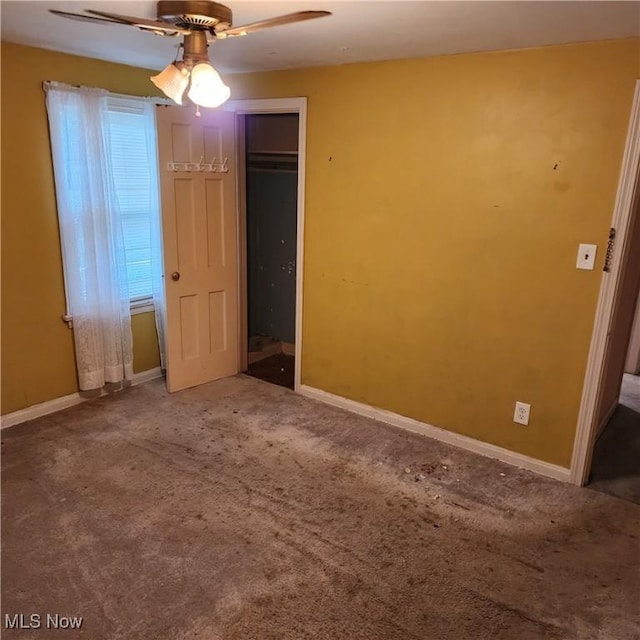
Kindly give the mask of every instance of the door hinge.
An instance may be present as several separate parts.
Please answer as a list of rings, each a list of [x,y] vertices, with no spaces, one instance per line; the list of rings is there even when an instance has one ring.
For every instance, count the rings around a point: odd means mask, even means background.
[[[604,272],[609,272],[614,251],[616,232],[616,228],[611,228],[609,234],[605,257],[603,269]]]

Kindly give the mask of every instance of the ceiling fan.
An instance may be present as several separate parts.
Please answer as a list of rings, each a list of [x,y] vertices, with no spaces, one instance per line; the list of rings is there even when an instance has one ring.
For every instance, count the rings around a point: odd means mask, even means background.
[[[255,22],[237,27],[233,26],[231,8],[209,0],[160,0],[157,4],[157,19],[153,20],[88,9],[83,14],[50,9],[51,13],[67,18],[94,23],[123,25],[136,27],[144,31],[163,36],[182,36],[182,60],[176,60],[151,79],[157,87],[178,104],[183,104],[184,94],[197,106],[216,107],[223,103],[230,95],[229,89],[209,62],[207,50],[210,43],[232,37],[242,36],[268,28],[309,20],[331,15],[329,11],[301,11]]]

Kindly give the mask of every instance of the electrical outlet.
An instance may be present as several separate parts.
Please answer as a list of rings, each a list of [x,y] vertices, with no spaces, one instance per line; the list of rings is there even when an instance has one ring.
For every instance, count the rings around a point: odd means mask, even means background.
[[[530,410],[531,406],[529,404],[517,401],[515,404],[515,410],[513,420],[515,422],[524,425],[529,425]]]

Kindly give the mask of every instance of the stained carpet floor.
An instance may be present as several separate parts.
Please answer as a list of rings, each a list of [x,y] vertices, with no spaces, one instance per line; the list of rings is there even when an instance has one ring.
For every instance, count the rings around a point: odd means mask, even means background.
[[[640,507],[610,496],[560,483],[326,406],[243,375],[170,395],[159,380],[6,430],[2,438],[2,621],[6,614],[83,616],[81,631],[3,630],[2,638],[67,638],[147,640],[299,640],[503,639],[508,640],[627,640],[640,637],[638,612]]]

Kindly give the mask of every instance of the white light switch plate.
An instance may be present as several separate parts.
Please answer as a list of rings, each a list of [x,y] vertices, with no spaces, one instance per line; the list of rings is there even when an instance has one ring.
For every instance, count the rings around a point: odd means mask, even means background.
[[[593,244],[579,244],[576,266],[577,269],[592,270],[594,269],[597,245]]]

